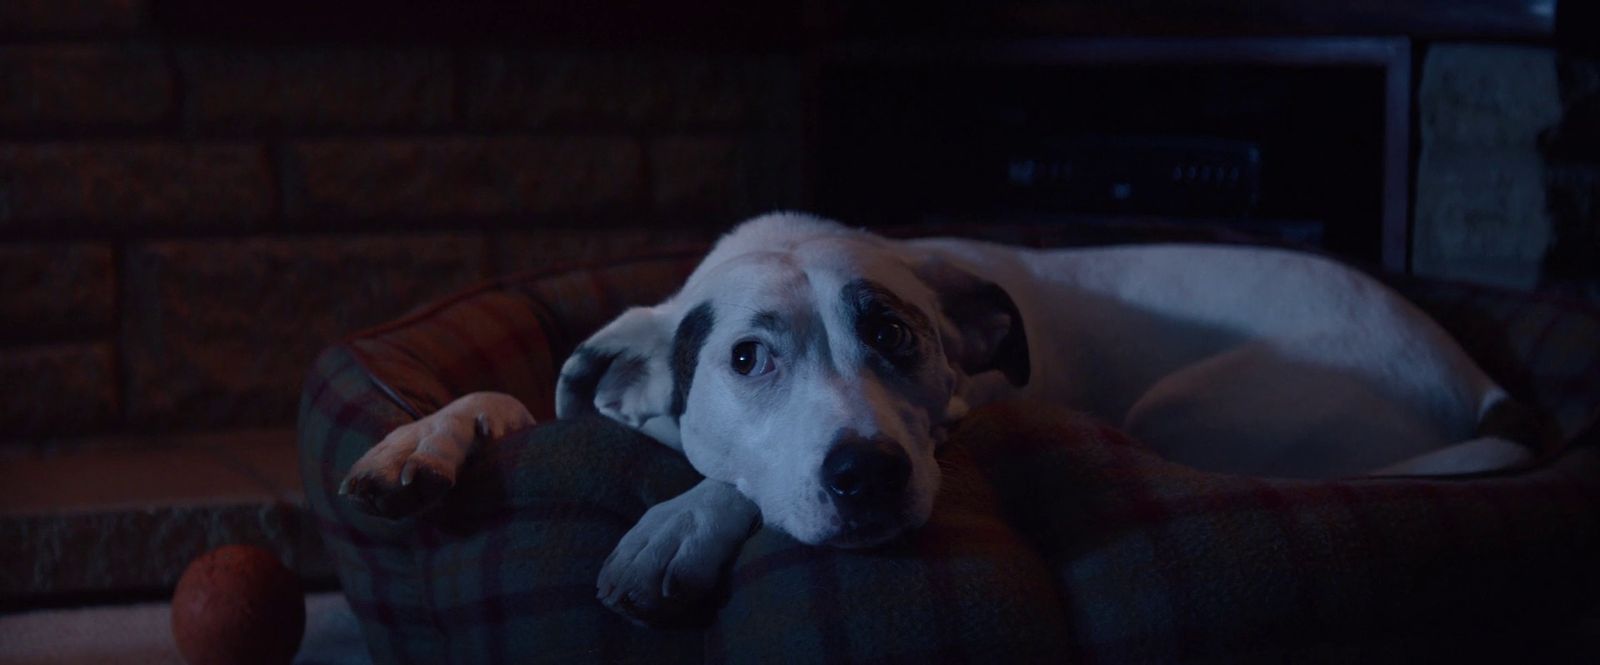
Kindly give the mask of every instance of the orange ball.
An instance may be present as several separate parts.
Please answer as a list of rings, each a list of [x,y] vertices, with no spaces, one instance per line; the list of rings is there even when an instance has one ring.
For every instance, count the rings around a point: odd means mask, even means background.
[[[290,663],[300,647],[305,625],[305,601],[298,577],[281,563],[273,553],[258,546],[228,545],[206,552],[188,565],[177,584],[172,601],[172,631],[179,650],[188,665],[284,665]]]

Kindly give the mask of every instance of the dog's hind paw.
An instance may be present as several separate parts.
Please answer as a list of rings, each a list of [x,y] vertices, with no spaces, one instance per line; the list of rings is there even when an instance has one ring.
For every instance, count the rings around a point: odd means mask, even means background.
[[[454,484],[457,471],[480,442],[498,438],[511,431],[533,424],[534,420],[522,404],[510,396],[496,393],[473,393],[458,399],[437,412],[397,428],[369,450],[353,465],[339,487],[339,494],[351,500],[358,509],[373,515],[395,519],[412,515],[443,497]]]
[[[625,535],[603,565],[597,581],[597,597],[608,608],[638,624],[650,626],[668,625],[690,610],[716,588],[725,567],[748,538],[759,517],[758,508],[730,485],[707,479],[683,494],[653,507]]]

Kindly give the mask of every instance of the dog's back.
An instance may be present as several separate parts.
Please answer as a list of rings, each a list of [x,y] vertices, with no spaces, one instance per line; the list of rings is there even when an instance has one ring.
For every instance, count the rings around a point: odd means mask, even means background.
[[[1471,439],[1489,411],[1506,396],[1437,324],[1396,293],[1361,272],[1317,256],[1277,249],[1204,245],[1166,245],[1060,250],[1029,250],[963,240],[940,239],[908,242],[913,251],[936,253],[969,266],[1002,284],[1017,302],[1035,345],[1036,376],[1042,378],[1027,395],[1087,410],[1122,425],[1173,459],[1216,470],[1301,476],[1334,476],[1361,473]]]

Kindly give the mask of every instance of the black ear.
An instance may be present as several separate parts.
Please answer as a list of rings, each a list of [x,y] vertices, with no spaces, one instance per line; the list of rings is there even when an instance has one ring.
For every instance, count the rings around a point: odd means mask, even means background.
[[[940,259],[930,259],[915,267],[916,274],[937,294],[947,327],[946,351],[963,371],[970,375],[999,370],[1013,385],[1020,387],[1028,383],[1031,371],[1028,343],[1022,315],[1010,295],[998,285]]]

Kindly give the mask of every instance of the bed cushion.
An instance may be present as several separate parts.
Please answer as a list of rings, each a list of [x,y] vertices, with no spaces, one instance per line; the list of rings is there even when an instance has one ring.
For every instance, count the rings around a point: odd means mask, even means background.
[[[546,423],[512,436],[465,471],[458,492],[432,512],[393,523],[361,514],[333,494],[345,470],[388,430],[474,389],[511,392],[548,420],[557,366],[577,342],[629,304],[654,303],[671,292],[698,260],[700,247],[600,266],[519,276],[490,283],[334,346],[317,360],[302,397],[301,463],[307,498],[378,662],[509,661],[702,662],[793,660],[989,662],[1002,659],[1202,660],[1247,655],[1336,657],[1507,648],[1560,626],[1594,598],[1600,495],[1593,423],[1600,400],[1600,318],[1580,305],[1461,285],[1400,281],[1396,285],[1444,323],[1492,373],[1521,397],[1554,414],[1562,435],[1533,469],[1478,477],[1305,482],[1210,474],[1167,463],[1113,429],[1075,413],[1034,405],[996,405],[973,414],[943,453],[947,477],[931,524],[895,547],[859,552],[805,547],[772,530],[761,530],[743,549],[714,610],[690,627],[660,632],[637,628],[611,615],[592,597],[599,563],[643,510],[698,480],[681,458],[629,431],[600,420]]]

